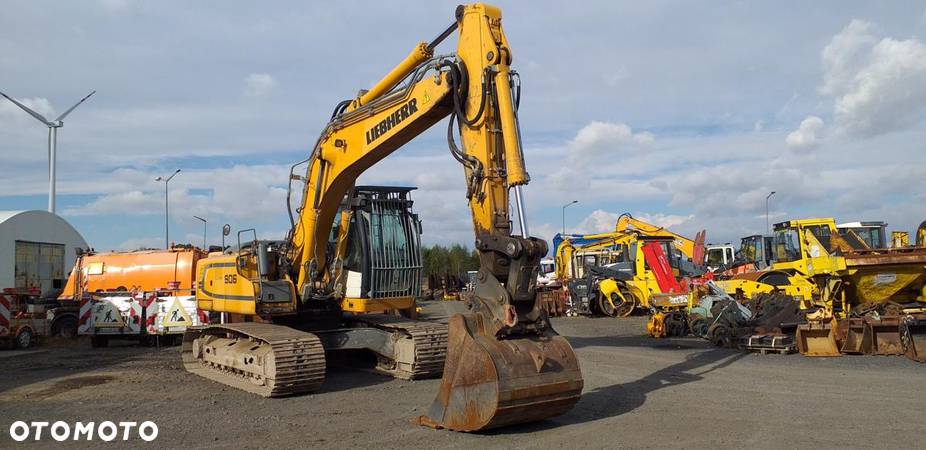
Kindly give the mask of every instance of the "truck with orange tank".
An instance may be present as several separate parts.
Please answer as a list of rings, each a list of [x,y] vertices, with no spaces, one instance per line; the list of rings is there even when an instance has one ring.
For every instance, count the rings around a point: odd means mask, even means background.
[[[93,346],[105,346],[112,337],[147,339],[151,337],[164,337],[168,341],[183,334],[187,327],[208,323],[208,316],[196,308],[195,293],[196,264],[207,253],[195,247],[175,246],[167,250],[146,250],[127,252],[87,253],[79,256],[59,299],[80,302],[76,334],[90,336]]]

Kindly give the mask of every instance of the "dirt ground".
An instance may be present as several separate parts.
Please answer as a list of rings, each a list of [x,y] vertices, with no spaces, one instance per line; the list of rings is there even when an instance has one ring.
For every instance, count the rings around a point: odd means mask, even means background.
[[[583,398],[570,413],[538,423],[477,434],[438,431],[411,425],[410,420],[426,410],[437,390],[438,380],[402,381],[340,367],[330,368],[325,386],[317,393],[293,398],[265,399],[224,387],[182,371],[177,347],[156,349],[118,343],[108,349],[91,349],[88,341],[45,346],[35,353],[0,351],[0,449],[23,445],[12,441],[9,432],[12,421],[155,421],[160,431],[156,441],[148,444],[138,439],[117,445],[177,448],[289,448],[302,447],[403,449],[414,448],[692,448],[914,448],[922,445],[923,410],[926,405],[926,367],[900,357],[849,357],[816,359],[793,355],[755,355],[714,348],[695,338],[656,340],[644,336],[644,318],[558,318],[553,324],[575,347],[585,379]],[[97,441],[69,443],[65,447],[98,447]],[[30,446],[46,447],[61,446],[48,438]]]

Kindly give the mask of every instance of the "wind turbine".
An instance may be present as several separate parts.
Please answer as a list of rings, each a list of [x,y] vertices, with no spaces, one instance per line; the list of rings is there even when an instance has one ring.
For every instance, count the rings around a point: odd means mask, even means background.
[[[97,91],[94,90],[55,119],[50,121],[40,114],[34,111],[13,98],[2,92],[0,94],[4,97],[47,126],[49,130],[48,146],[49,164],[49,188],[48,211],[55,214],[56,172],[56,149],[57,129],[63,126],[63,119],[69,114],[78,106],[85,101]]]

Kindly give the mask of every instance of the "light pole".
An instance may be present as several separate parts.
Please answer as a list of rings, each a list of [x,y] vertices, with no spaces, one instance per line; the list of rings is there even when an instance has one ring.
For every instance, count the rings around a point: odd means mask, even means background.
[[[57,129],[63,126],[63,119],[97,91],[93,91],[68,109],[54,120],[50,121],[40,114],[27,107],[18,101],[1,92],[0,95],[7,99],[47,126],[49,130],[48,144],[49,170],[49,188],[48,211],[54,214],[56,208],[55,204],[56,188],[56,151]]]
[[[170,248],[169,243],[169,210],[168,193],[168,189],[169,181],[182,170],[178,168],[173,174],[166,178],[158,176],[154,181],[163,181],[165,184],[165,248],[168,249]]]
[[[565,235],[566,234],[565,213],[566,208],[574,204],[578,203],[578,200],[573,200],[573,201],[562,206],[562,215],[563,235]]]
[[[207,220],[198,216],[193,215],[193,217],[203,222],[203,250],[207,250],[206,243],[207,242],[206,237]]]
[[[770,233],[769,222],[769,201],[770,197],[776,193],[775,191],[772,191],[767,195],[766,200],[766,224],[767,232]]]

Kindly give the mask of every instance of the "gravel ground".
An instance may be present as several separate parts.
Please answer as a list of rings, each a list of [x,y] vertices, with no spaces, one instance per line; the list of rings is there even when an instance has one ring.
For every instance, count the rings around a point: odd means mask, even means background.
[[[696,338],[656,340],[644,336],[644,317],[623,319],[595,318],[556,318],[553,325],[574,345],[586,380],[582,399],[570,413],[542,422],[484,433],[465,434],[412,426],[409,421],[426,410],[436,392],[439,380],[401,381],[343,367],[331,368],[325,386],[317,393],[294,398],[264,399],[209,382],[182,371],[177,348],[146,348],[118,343],[108,349],[91,349],[87,340],[43,346],[41,352],[0,352],[0,449],[23,445],[12,441],[9,432],[12,421],[155,421],[160,431],[156,441],[148,444],[136,438],[119,446],[219,448],[306,447],[347,448],[683,448],[914,448],[922,446],[922,415],[926,400],[926,367],[900,357],[846,357],[826,359],[775,355],[762,356],[712,348]],[[100,441],[67,442],[66,447],[98,447]],[[31,447],[61,447],[59,443],[46,438]]]

